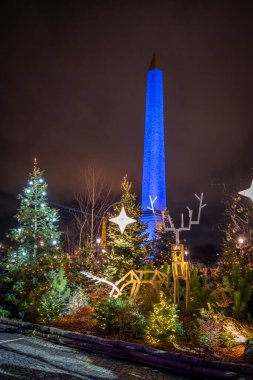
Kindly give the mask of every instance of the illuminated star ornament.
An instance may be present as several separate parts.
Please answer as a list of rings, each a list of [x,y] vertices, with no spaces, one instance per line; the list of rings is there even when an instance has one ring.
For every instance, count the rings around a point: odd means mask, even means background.
[[[121,234],[123,234],[126,227],[128,225],[132,223],[136,222],[136,220],[131,218],[127,216],[124,206],[123,205],[119,215],[116,217],[108,220],[114,223],[118,224],[119,228],[120,228]]]
[[[247,189],[239,192],[239,194],[240,194],[249,198],[253,201],[253,180],[252,180],[250,188]]]

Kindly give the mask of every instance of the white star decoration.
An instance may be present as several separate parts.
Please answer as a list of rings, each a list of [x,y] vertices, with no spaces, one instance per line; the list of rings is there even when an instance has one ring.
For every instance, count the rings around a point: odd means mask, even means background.
[[[129,224],[136,222],[136,220],[129,217],[127,215],[125,211],[124,207],[123,205],[120,214],[116,217],[110,219],[108,220],[114,223],[118,224],[119,228],[120,228],[121,234],[123,234],[126,227]]]
[[[252,180],[250,188],[247,189],[239,192],[239,194],[243,195],[249,198],[253,201],[253,180]]]

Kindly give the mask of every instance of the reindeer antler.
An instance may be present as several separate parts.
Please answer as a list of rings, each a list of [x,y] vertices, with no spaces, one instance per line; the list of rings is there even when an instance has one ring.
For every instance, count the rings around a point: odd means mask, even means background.
[[[87,277],[91,279],[96,283],[100,283],[101,282],[106,284],[112,287],[112,289],[110,293],[110,298],[114,292],[115,291],[116,291],[116,295],[115,297],[119,296],[121,293],[119,289],[114,283],[107,280],[103,278],[98,277],[89,272],[81,271],[80,273]]]
[[[198,216],[196,220],[192,220],[193,214],[193,210],[188,207],[189,206],[186,207],[188,211],[189,215],[189,222],[188,227],[184,227],[184,215],[182,212],[181,217],[181,227],[177,228],[175,228],[174,224],[169,214],[165,214],[164,210],[162,213],[163,226],[166,232],[167,231],[172,231],[175,233],[176,237],[176,245],[179,245],[179,233],[182,231],[190,231],[193,224],[199,224],[200,220],[201,211],[206,205],[205,203],[203,206],[203,194],[202,192],[200,196],[199,197],[196,193],[195,196],[199,201],[199,205]],[[170,227],[167,227],[165,221],[167,215],[168,222],[169,220]]]

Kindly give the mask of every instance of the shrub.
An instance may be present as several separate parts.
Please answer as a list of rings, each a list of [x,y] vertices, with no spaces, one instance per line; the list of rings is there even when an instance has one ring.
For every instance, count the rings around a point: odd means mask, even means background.
[[[107,298],[109,299],[104,299],[101,303],[97,305],[95,312],[98,324],[104,332],[109,333],[116,333],[122,336],[141,337],[144,331],[145,327],[145,317],[141,314],[139,310],[132,300],[125,299],[121,298]]]
[[[69,299],[65,309],[67,315],[74,315],[81,311],[81,308],[88,306],[88,300],[87,296],[85,292],[81,286],[78,286],[73,292]]]
[[[248,304],[253,294],[252,279],[252,273],[249,269],[245,271],[244,275],[241,274],[238,266],[233,266],[232,271],[228,275],[223,277],[223,282],[225,289],[229,292],[232,302],[231,313],[234,318],[241,320],[245,319],[247,316],[248,308]]]
[[[172,342],[179,338],[182,338],[184,335],[184,331],[182,323],[179,320],[177,307],[164,297],[161,297],[160,302],[154,305],[153,310],[149,316],[147,323],[145,339],[150,343],[155,344],[162,342]]]
[[[212,305],[217,309],[226,309],[230,306],[231,302],[231,301],[227,292],[225,288],[221,287],[215,289],[211,292],[209,300],[210,300],[211,305]]]
[[[221,342],[222,324],[223,316],[219,313],[215,313],[211,307],[208,303],[208,310],[204,309],[205,308],[200,309],[200,316],[197,320],[197,325],[195,333],[198,342],[200,346],[214,349],[215,348],[219,347]]]
[[[251,338],[246,341],[245,351],[245,355],[248,360],[253,361],[253,338]]]
[[[101,302],[108,298],[109,298],[109,292],[111,289],[109,291],[107,287],[104,286],[100,287],[98,286],[100,285],[91,285],[87,290],[88,297],[90,306],[94,307],[98,307]]]
[[[233,318],[227,317],[222,321],[221,343],[222,346],[227,347],[234,347],[234,346],[242,344],[246,342],[246,337],[250,336],[246,328]]]
[[[191,301],[194,306],[199,307],[203,307],[207,302],[210,293],[210,289],[207,286],[207,280],[205,276],[200,276],[198,273],[198,269],[193,269],[191,273]]]
[[[70,295],[70,290],[67,286],[67,278],[66,280],[64,269],[60,268],[59,272],[52,271],[48,274],[52,279],[52,284],[50,289],[44,293],[38,303],[38,307],[39,319],[41,321],[49,321],[55,318],[62,316],[63,312]]]
[[[229,317],[225,317],[222,313],[216,312],[211,308],[210,304],[206,304],[208,305],[208,309],[200,309],[200,315],[197,319],[195,323],[195,327],[194,332],[195,337],[200,346],[215,349],[219,347],[228,347],[230,348],[240,344],[245,343],[246,339],[245,336],[248,336],[248,333],[244,327],[237,321]]]
[[[8,318],[11,314],[8,310],[4,309],[0,304],[0,317]]]

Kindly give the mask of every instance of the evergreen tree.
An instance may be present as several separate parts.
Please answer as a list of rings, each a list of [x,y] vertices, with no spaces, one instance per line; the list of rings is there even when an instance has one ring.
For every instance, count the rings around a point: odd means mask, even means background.
[[[151,312],[147,321],[146,334],[146,339],[149,343],[153,344],[157,344],[161,342],[174,342],[178,338],[183,337],[184,333],[183,325],[179,320],[178,311],[175,305],[171,301],[167,299],[162,295],[159,303],[154,304],[152,313]]]
[[[251,271],[246,268],[242,277],[240,269],[236,264],[232,269],[230,273],[223,277],[223,283],[224,287],[229,294],[232,302],[231,310],[233,318],[240,319],[245,319],[248,310],[249,302],[253,295],[253,290],[252,285],[253,275],[252,271]]]
[[[43,174],[38,167],[36,159],[34,165],[33,172],[29,175],[28,184],[21,195],[19,197],[21,204],[16,216],[19,222],[18,228],[11,230],[10,236],[13,246],[8,253],[6,258],[2,265],[5,275],[1,284],[2,290],[0,296],[2,304],[11,311],[13,316],[21,316],[31,320],[35,320],[39,318],[39,304],[41,297],[52,287],[52,280],[47,274],[53,271],[57,273],[61,267],[67,267],[67,261],[65,256],[58,246],[60,233],[57,226],[59,217],[57,211],[49,207],[46,194],[47,186],[43,177]]]
[[[242,276],[247,269],[253,271],[253,211],[252,202],[245,197],[241,197],[236,193],[231,193],[225,201],[225,215],[226,223],[224,231],[226,236],[224,237],[222,255],[218,264],[218,277],[221,279],[225,275],[232,271],[233,267],[237,266]]]
[[[196,307],[205,307],[209,298],[210,293],[210,289],[207,286],[207,280],[206,276],[202,276],[198,273],[198,269],[196,268],[191,271],[191,278],[190,282],[191,292],[191,304]]]
[[[142,214],[140,205],[136,201],[136,196],[132,191],[132,185],[129,181],[127,175],[125,175],[121,183],[121,197],[120,204],[115,205],[113,212],[109,216],[109,218],[115,217],[119,215],[122,206],[124,206],[127,216],[136,220],[136,222],[128,225],[122,235],[119,228],[115,223],[109,223],[108,234],[109,239],[108,244],[111,252],[107,256],[106,262],[104,264],[104,274],[112,279],[118,279],[125,274],[131,269],[136,269],[143,265],[144,263],[146,253],[145,248],[145,244],[149,235],[145,233],[146,225],[139,220]]]
[[[67,278],[65,277],[65,273],[63,268],[59,268],[61,269],[57,272],[53,271],[48,272],[48,276],[51,281],[51,288],[46,291],[42,296],[38,304],[38,319],[41,321],[51,321],[54,317],[58,317],[62,315],[65,309],[66,303],[70,296],[70,288],[67,287]]]
[[[20,207],[16,215],[19,224],[18,228],[12,229],[10,233],[10,238],[14,246],[12,261],[16,261],[23,262],[36,257],[44,252],[55,251],[58,245],[60,233],[58,229],[58,219],[59,221],[58,211],[49,207],[47,199],[47,186],[48,186],[43,177],[43,172],[39,169],[36,158],[34,162],[33,172],[29,176],[27,185],[23,191],[24,192],[17,197],[20,201]]]
[[[150,259],[151,257],[151,265],[157,268],[160,268],[165,264],[171,263],[171,244],[175,242],[175,236],[173,232],[169,231],[165,231],[162,225],[159,225],[155,231],[154,238],[154,239],[150,245],[151,250],[149,254]]]

